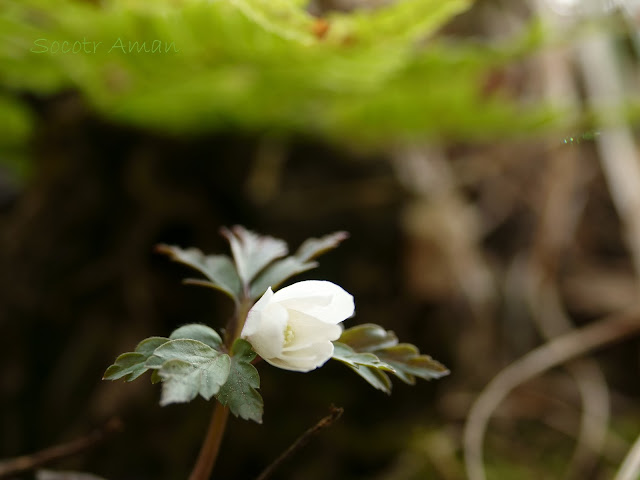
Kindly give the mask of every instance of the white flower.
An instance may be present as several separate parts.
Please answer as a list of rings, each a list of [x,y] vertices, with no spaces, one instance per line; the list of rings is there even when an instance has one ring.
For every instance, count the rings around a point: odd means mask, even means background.
[[[342,330],[340,323],[354,314],[354,301],[352,296],[339,286],[327,281],[302,281],[274,292],[269,288],[250,310],[241,334],[242,338],[250,342],[254,350],[267,362],[277,367],[289,370],[307,372],[321,366],[332,357],[334,348],[332,342],[340,337]]]

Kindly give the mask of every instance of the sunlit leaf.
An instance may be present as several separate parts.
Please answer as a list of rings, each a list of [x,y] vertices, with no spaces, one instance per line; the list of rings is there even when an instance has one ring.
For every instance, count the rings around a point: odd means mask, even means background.
[[[504,135],[534,131],[553,125],[551,109],[536,105],[526,107],[504,95],[487,95],[482,86],[498,62],[500,67],[513,60],[518,40],[497,46],[471,42],[423,42],[473,3],[469,0],[408,0],[389,2],[379,8],[330,13],[319,20],[298,0],[236,0],[230,1],[110,0],[107,8],[95,8],[94,2],[71,0],[9,0],[0,20],[0,85],[9,92],[51,96],[64,91],[75,91],[93,112],[112,121],[172,133],[209,133],[232,128],[240,132],[278,131],[323,137],[328,140],[353,143],[355,138],[388,145],[403,139],[423,139],[436,136]],[[120,37],[128,47],[129,39],[149,44],[157,39],[162,45],[162,53],[110,50]],[[86,37],[89,49],[72,54],[51,51],[66,41],[72,43]],[[36,116],[11,122],[18,133],[31,131]],[[15,142],[20,136],[0,135],[0,141]]]
[[[234,342],[231,351],[231,367],[228,380],[222,387],[217,395],[218,402],[229,407],[232,413],[241,418],[254,421],[262,424],[263,404],[262,396],[256,390],[260,385],[260,380],[258,372],[250,362],[257,356],[249,344],[246,340],[239,339]]]
[[[347,13],[337,12],[329,17],[333,24],[336,31],[329,39],[334,36],[349,34],[363,42],[378,42],[382,39],[388,42],[402,42],[415,41],[426,37],[448,19],[468,8],[472,0],[404,0],[390,3],[386,8],[374,9],[361,9]]]
[[[169,338],[172,340],[179,339],[190,339],[197,340],[209,346],[214,349],[219,350],[222,344],[222,339],[216,331],[210,327],[200,324],[189,324],[180,327],[172,332]]]
[[[305,241],[298,249],[294,255],[275,261],[261,272],[254,280],[251,285],[250,296],[253,300],[259,297],[270,287],[275,289],[287,280],[294,276],[317,267],[319,265],[313,259],[326,252],[337,247],[343,241],[348,237],[348,233],[343,231],[330,234],[320,238],[311,238]]]
[[[160,403],[162,406],[172,403],[190,402],[199,394],[208,400],[219,391],[220,387],[227,381],[231,362],[229,356],[219,352],[208,345],[196,340],[186,339],[178,339],[169,341],[156,349],[150,360],[156,359],[154,366],[161,364],[158,373],[163,383],[162,395]]]
[[[288,252],[287,244],[282,240],[267,236],[259,235],[240,226],[234,226],[231,230],[227,229],[222,230],[223,235],[226,237],[230,244],[237,270],[241,280],[245,285],[249,285],[252,279],[269,264],[278,258],[285,256]]]

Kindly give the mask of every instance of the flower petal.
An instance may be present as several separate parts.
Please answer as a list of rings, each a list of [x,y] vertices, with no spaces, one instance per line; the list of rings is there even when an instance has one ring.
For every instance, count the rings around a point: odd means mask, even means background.
[[[269,287],[259,300],[254,304],[248,313],[241,335],[242,338],[252,335],[260,329],[262,321],[262,313],[271,300],[274,294],[271,288]]]
[[[241,334],[241,338],[248,340],[251,344],[254,350],[263,358],[269,358],[278,356],[282,351],[285,339],[285,328],[286,330],[289,315],[286,309],[282,306],[276,303],[271,302],[272,294],[269,296],[270,288],[248,313],[246,322]]]
[[[312,280],[299,282],[277,291],[272,297],[272,301],[279,303],[288,309],[299,311],[329,324],[337,324],[352,316],[355,310],[354,300],[352,296],[339,286],[331,282]]]
[[[331,342],[321,342],[309,346],[302,350],[288,353],[283,353],[280,357],[276,358],[264,359],[269,363],[280,368],[293,371],[308,372],[323,365],[333,356],[334,347]]]
[[[342,333],[342,329],[341,325],[336,325],[323,322],[315,318],[300,312],[293,310],[289,310],[288,326],[290,327],[292,333],[292,337],[291,341],[286,343],[282,351],[289,352],[303,349],[315,343],[326,341],[333,341],[338,339]]]

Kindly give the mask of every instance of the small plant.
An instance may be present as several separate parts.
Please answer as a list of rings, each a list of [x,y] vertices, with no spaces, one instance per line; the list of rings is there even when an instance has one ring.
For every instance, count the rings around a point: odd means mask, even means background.
[[[205,255],[198,249],[159,245],[157,251],[197,270],[207,279],[186,279],[185,283],[210,287],[224,293],[235,302],[235,313],[226,326],[223,338],[211,327],[200,324],[183,325],[167,337],[150,337],[140,342],[133,352],[124,353],[106,370],[103,379],[132,381],[151,370],[151,383],[162,383],[161,405],[191,401],[199,395],[208,400],[214,397],[217,401],[211,423],[190,480],[208,479],[213,468],[229,412],[244,419],[262,423],[263,400],[258,391],[260,380],[255,364],[261,359],[278,368],[301,372],[308,372],[322,366],[331,358],[342,362],[376,388],[390,394],[392,386],[388,373],[409,384],[414,384],[416,377],[428,380],[449,374],[445,367],[427,355],[422,355],[414,345],[399,342],[394,333],[374,324],[365,324],[344,330],[340,323],[355,314],[354,298],[339,286],[327,281],[302,281],[277,290],[288,278],[317,267],[316,257],[338,246],[348,235],[344,232],[337,232],[318,239],[308,239],[290,256],[286,242],[267,236],[260,236],[239,226],[221,230],[230,244],[233,259],[225,255]]]

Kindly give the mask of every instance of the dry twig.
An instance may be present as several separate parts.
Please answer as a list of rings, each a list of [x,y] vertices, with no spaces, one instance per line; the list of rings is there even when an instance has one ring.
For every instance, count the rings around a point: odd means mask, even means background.
[[[501,371],[484,389],[471,408],[464,430],[464,451],[466,468],[470,480],[485,480],[483,465],[482,445],[488,422],[492,414],[506,396],[517,386],[552,368],[562,364],[595,349],[600,348],[638,333],[640,329],[640,305],[625,313],[611,316],[582,328],[557,337],[530,352]]]
[[[275,460],[258,476],[256,480],[266,480],[271,477],[276,470],[290,457],[296,453],[307,444],[312,437],[330,426],[342,416],[344,408],[331,406],[329,415],[323,418],[315,425],[306,431],[286,450]]]
[[[87,450],[102,442],[107,438],[113,434],[119,432],[123,429],[123,425],[120,419],[116,418],[112,418],[102,427],[84,436],[70,442],[50,447],[35,453],[14,458],[0,463],[0,478],[5,478],[35,469],[39,467],[57,460],[71,456]]]

